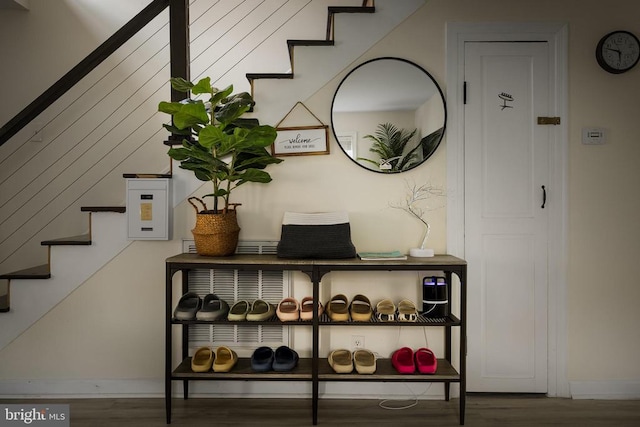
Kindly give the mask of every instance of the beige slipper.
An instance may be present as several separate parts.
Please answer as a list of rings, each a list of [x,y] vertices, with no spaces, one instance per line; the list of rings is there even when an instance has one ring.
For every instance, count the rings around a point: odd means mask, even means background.
[[[395,314],[396,308],[393,302],[389,299],[384,299],[376,304],[376,316],[379,321],[395,321]]]
[[[358,294],[352,299],[350,306],[350,310],[351,320],[356,321],[365,322],[371,319],[373,310],[372,309],[370,300],[364,295]]]
[[[398,320],[405,322],[417,322],[417,312],[415,304],[411,301],[404,299],[398,303]]]
[[[374,354],[368,350],[361,349],[355,351],[353,355],[354,362],[356,371],[360,374],[373,374],[376,370],[376,360]]]
[[[214,356],[212,350],[208,347],[202,347],[197,349],[193,356],[191,360],[191,368],[193,372],[197,372],[199,373],[204,372],[208,372],[212,367]]]
[[[349,307],[348,300],[346,296],[342,294],[338,294],[333,297],[326,306],[327,313],[332,321],[340,322],[349,320]]]
[[[215,355],[215,359],[213,363],[213,368],[214,372],[229,372],[236,364],[238,359],[237,355],[234,351],[229,348],[224,346],[221,346],[216,349]]]
[[[254,301],[251,307],[251,310],[247,313],[246,318],[247,321],[265,321],[271,319],[275,315],[275,311],[274,307],[270,304],[263,300],[258,299]]]
[[[351,373],[353,370],[353,363],[352,356],[350,351],[345,349],[338,349],[340,350],[335,350],[330,353],[328,359],[329,364],[336,373]]]
[[[250,308],[249,302],[245,300],[241,300],[232,305],[226,318],[230,321],[244,321]]]

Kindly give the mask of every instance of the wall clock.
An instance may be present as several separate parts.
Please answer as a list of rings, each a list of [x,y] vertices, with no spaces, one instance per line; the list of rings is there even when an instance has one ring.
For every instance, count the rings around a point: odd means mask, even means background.
[[[598,63],[605,71],[615,74],[619,74],[628,71],[638,63],[640,56],[640,42],[636,36],[630,32],[619,30],[610,33],[601,38],[596,48],[596,58]]]

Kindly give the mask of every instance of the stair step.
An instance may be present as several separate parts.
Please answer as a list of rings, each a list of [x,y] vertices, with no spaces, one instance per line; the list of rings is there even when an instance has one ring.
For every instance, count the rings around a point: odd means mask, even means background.
[[[89,234],[75,236],[43,241],[42,240],[41,245],[46,246],[60,246],[65,245],[65,246],[88,245],[92,244],[91,238]]]
[[[287,41],[289,58],[290,58],[291,69],[293,70],[294,64],[294,50],[295,46],[334,46],[335,44],[333,40],[315,40],[307,39],[309,40],[299,39],[292,39]]]
[[[293,79],[293,73],[247,73],[245,78],[251,82],[255,79]]]
[[[127,173],[123,174],[124,179],[125,178],[144,178],[159,179],[172,178],[172,174],[161,174],[141,173]],[[183,144],[180,140],[179,145]]]
[[[126,207],[124,206],[83,206],[85,207],[81,207],[81,211],[84,212],[106,212],[125,213],[126,211]]]
[[[326,40],[309,40],[295,39],[287,40],[288,50],[292,71],[294,67],[293,52],[295,46],[334,46],[334,41],[332,37],[333,33],[333,15],[340,13],[375,13],[375,6],[365,6],[368,0],[363,0],[363,6],[332,6],[328,7],[328,16],[326,34]],[[246,77],[250,84],[253,96],[253,81],[257,79],[294,79],[294,73],[247,73]],[[168,143],[171,141],[165,141],[165,145],[177,145]]]
[[[333,40],[333,15],[337,13],[375,13],[375,7],[371,6],[364,6],[360,7],[356,6],[329,6],[328,9],[328,16],[326,32],[326,40]]]
[[[375,13],[375,7],[373,6],[328,6],[328,10],[330,14],[341,13]]]
[[[287,41],[287,43],[290,47],[295,46],[334,46],[335,42],[332,40],[318,40],[292,39]]]
[[[12,280],[13,279],[47,279],[51,277],[49,266],[48,264],[45,264],[25,269],[17,271],[10,273],[0,275],[0,279]]]

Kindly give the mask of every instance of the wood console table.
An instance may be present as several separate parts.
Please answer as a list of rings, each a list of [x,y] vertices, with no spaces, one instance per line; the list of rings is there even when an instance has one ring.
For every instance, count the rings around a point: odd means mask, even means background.
[[[445,389],[445,400],[450,400],[450,383],[460,383],[460,400],[459,411],[460,425],[464,424],[466,391],[466,261],[450,255],[437,255],[431,258],[410,258],[403,260],[365,261],[358,259],[325,260],[321,259],[300,260],[279,258],[274,255],[237,255],[226,257],[204,257],[193,254],[180,254],[166,259],[166,330],[165,385],[166,418],[167,424],[171,423],[172,381],[181,380],[184,385],[184,398],[188,399],[188,382],[194,380],[258,380],[310,381],[312,385],[312,423],[316,426],[318,418],[318,384],[322,381],[442,382]],[[332,322],[324,313],[320,318],[314,305],[313,321],[286,322],[286,326],[299,325],[312,327],[312,358],[301,359],[297,368],[287,373],[266,372],[262,373],[253,372],[250,367],[250,360],[242,358],[230,373],[195,373],[191,371],[188,350],[189,325],[200,323],[230,323],[226,319],[213,322],[177,320],[173,318],[172,293],[173,276],[178,271],[182,272],[182,294],[188,292],[188,272],[195,269],[210,269],[300,271],[308,275],[313,286],[314,301],[319,301],[319,288],[324,275],[333,271],[443,271],[449,285],[454,273],[460,281],[460,313],[456,316],[448,310],[444,319],[430,319],[419,316],[418,322]],[[407,375],[398,374],[391,365],[390,359],[378,359],[376,373],[372,375],[348,374],[337,374],[332,371],[326,359],[319,356],[319,328],[339,325],[360,326],[369,326],[445,327],[445,357],[438,360],[438,369],[434,375],[411,374]],[[183,328],[182,343],[182,358],[176,366],[172,359],[172,328],[175,324]],[[452,328],[458,328],[460,338],[458,371],[452,366]],[[281,323],[277,317],[265,322],[249,322],[253,324],[268,324]],[[448,287],[448,300],[452,302],[452,285]]]

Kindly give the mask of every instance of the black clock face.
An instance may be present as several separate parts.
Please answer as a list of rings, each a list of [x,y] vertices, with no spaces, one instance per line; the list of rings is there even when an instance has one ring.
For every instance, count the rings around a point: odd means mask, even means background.
[[[596,52],[596,58],[600,66],[605,70],[611,73],[618,74],[628,71],[636,65],[640,57],[640,43],[637,37],[632,33],[625,31],[615,31],[604,36],[597,45]]]

